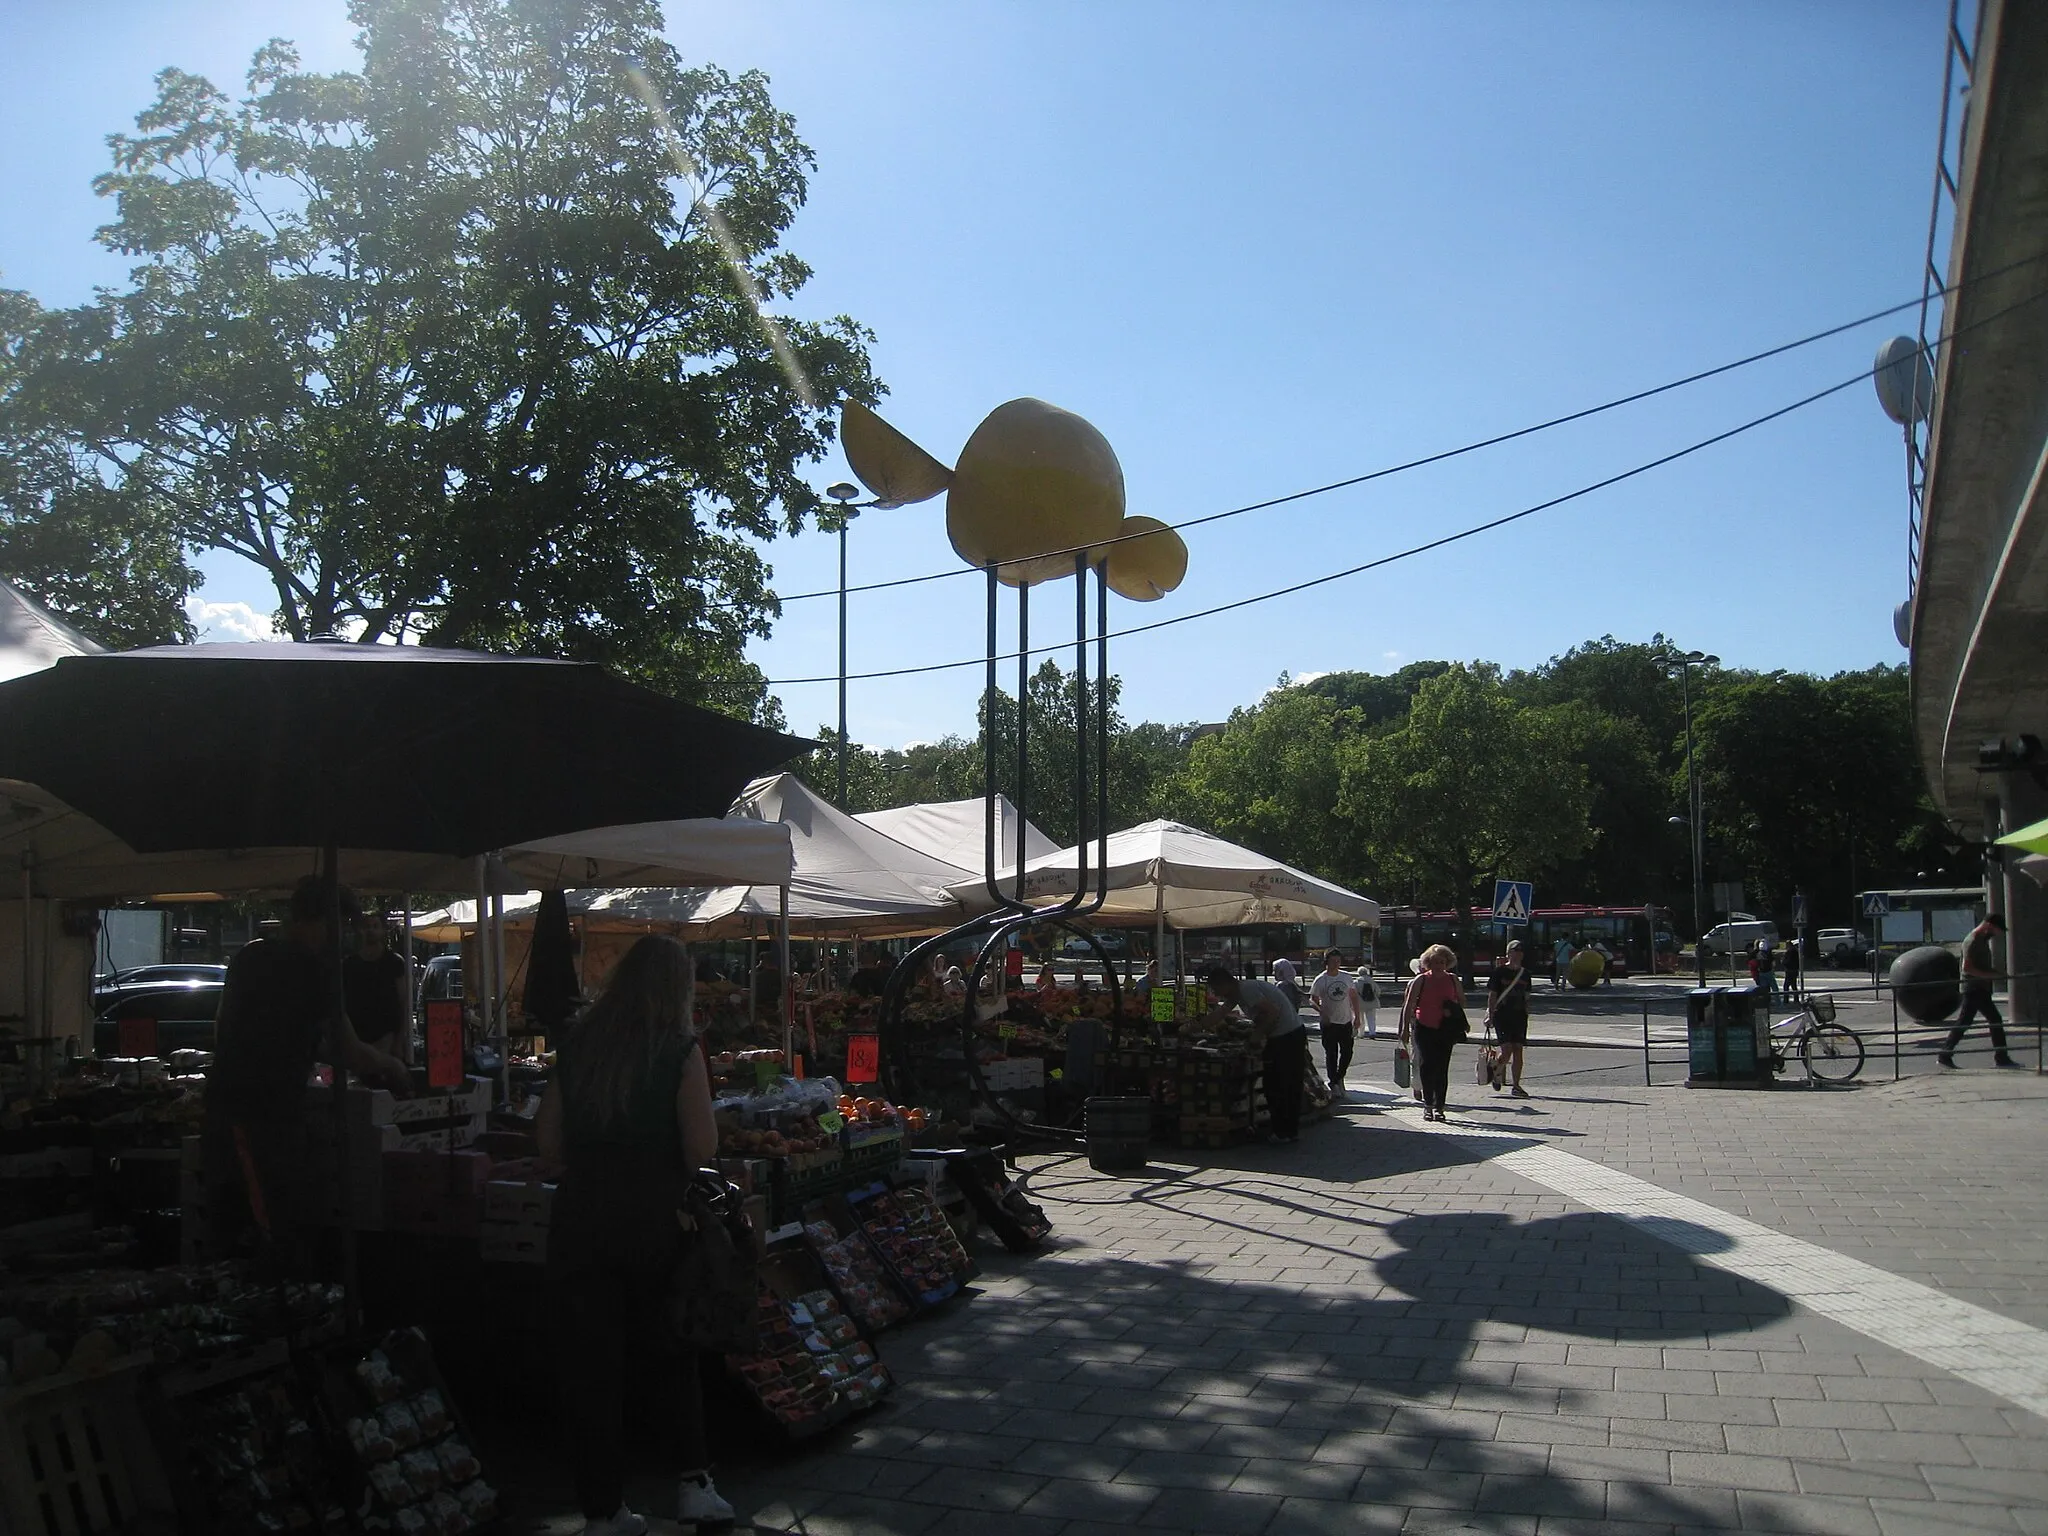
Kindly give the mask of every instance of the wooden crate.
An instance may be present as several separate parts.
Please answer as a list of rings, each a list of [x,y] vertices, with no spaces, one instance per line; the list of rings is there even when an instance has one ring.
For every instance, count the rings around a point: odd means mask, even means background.
[[[137,1379],[148,1355],[129,1356],[98,1372],[60,1374],[28,1383],[0,1400],[0,1488],[9,1536],[89,1536],[93,1533],[175,1530],[175,1511],[162,1470],[136,1403]]]

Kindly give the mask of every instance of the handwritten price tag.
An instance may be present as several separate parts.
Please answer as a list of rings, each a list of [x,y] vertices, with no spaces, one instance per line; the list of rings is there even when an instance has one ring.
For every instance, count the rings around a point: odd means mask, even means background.
[[[463,1036],[462,1004],[457,1000],[427,1002],[425,1030],[428,1084],[435,1088],[455,1088],[463,1085],[464,1078],[462,1054]]]
[[[820,1128],[828,1134],[836,1134],[842,1130],[844,1126],[843,1116],[836,1112],[829,1111],[816,1117],[816,1122]]]
[[[158,1049],[158,1021],[152,1017],[122,1017],[117,1022],[117,1054],[123,1057],[154,1057]]]
[[[1176,998],[1173,990],[1163,987],[1155,987],[1149,995],[1150,1001],[1150,1017],[1152,1021],[1161,1023],[1172,1022],[1176,1016]]]
[[[847,1037],[847,1082],[855,1084],[876,1082],[879,1075],[879,1038],[873,1034],[854,1034]]]
[[[998,1038],[1005,1040],[1014,1039],[1018,1030],[1014,1024],[1005,1022],[998,1025]]]

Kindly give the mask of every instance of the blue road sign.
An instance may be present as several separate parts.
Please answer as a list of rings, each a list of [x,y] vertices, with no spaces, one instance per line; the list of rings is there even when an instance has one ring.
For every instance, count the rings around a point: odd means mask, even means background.
[[[1503,924],[1524,925],[1529,922],[1533,901],[1533,886],[1531,882],[1519,882],[1507,880],[1496,880],[1492,917]]]
[[[1888,915],[1890,911],[1889,895],[1885,892],[1866,892],[1862,897],[1862,914],[1867,917],[1874,917]]]
[[[1795,927],[1803,928],[1808,923],[1808,906],[1807,897],[1803,894],[1795,893],[1793,900],[1793,920]]]

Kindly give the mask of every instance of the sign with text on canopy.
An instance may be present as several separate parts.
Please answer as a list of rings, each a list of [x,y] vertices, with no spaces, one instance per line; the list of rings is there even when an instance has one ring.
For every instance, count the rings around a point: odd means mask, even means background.
[[[1496,880],[1493,907],[1493,917],[1496,922],[1512,925],[1524,925],[1529,922],[1533,901],[1533,883],[1507,880]]]
[[[463,1036],[462,1003],[455,1000],[439,1000],[426,1003],[425,1039],[428,1086],[435,1088],[456,1088],[464,1085],[462,1052]]]
[[[879,1037],[874,1034],[852,1034],[847,1037],[847,1064],[846,1079],[849,1084],[863,1084],[877,1081],[879,1074]]]

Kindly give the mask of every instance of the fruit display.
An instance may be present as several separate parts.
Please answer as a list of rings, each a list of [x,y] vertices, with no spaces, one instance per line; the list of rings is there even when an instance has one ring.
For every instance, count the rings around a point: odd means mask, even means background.
[[[414,1330],[400,1330],[356,1364],[352,1372],[356,1411],[344,1425],[351,1455],[365,1486],[355,1515],[360,1530],[401,1533],[405,1536],[457,1536],[497,1519],[497,1493],[483,1478],[481,1464],[455,1425],[438,1385],[424,1338]]]
[[[760,1349],[750,1355],[728,1357],[728,1366],[765,1411],[795,1437],[815,1433],[874,1403],[893,1389],[893,1378],[830,1291],[817,1290],[787,1301],[763,1287],[758,1293]]]
[[[905,1290],[926,1306],[937,1305],[958,1292],[962,1284],[977,1271],[930,1192],[916,1186],[892,1190],[879,1185],[848,1198],[864,1234]]]
[[[859,1324],[873,1334],[909,1317],[912,1310],[864,1237],[858,1231],[842,1236],[829,1221],[814,1220],[804,1223],[804,1239],[823,1264],[833,1286]]]

